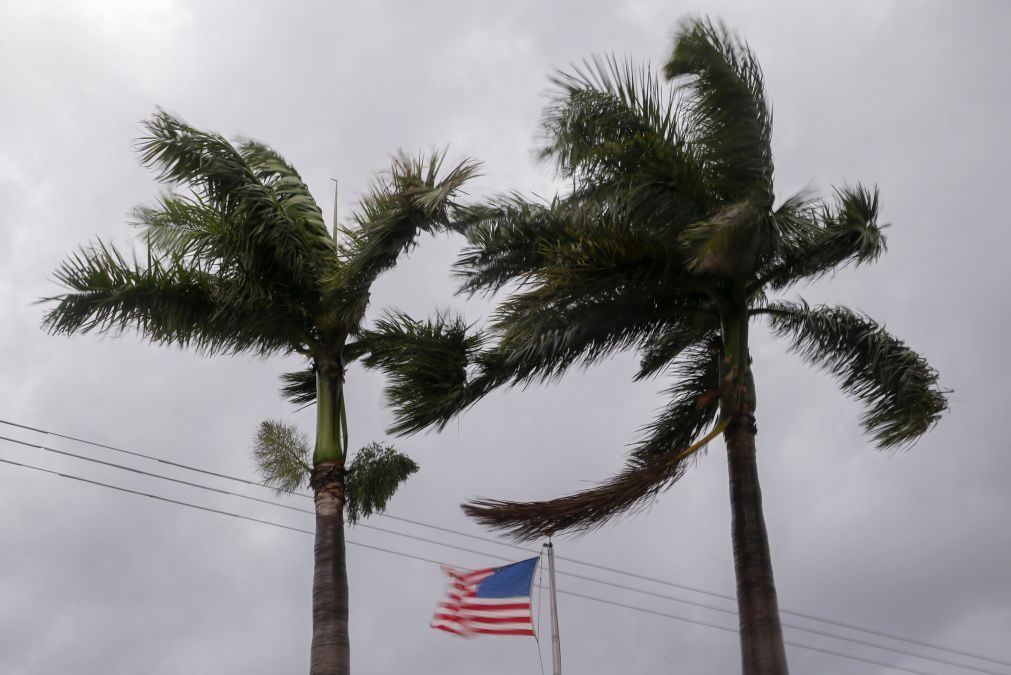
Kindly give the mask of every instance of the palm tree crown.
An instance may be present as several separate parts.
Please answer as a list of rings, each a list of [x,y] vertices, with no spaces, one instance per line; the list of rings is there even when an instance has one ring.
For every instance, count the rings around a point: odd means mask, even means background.
[[[480,500],[464,506],[468,514],[521,540],[594,527],[644,503],[683,475],[693,453],[721,431],[728,442],[745,673],[786,673],[754,459],[754,415],[757,403],[749,346],[749,324],[761,317],[809,363],[830,371],[847,393],[866,405],[862,426],[880,448],[904,447],[935,425],[947,404],[936,373],[926,361],[870,318],[848,309],[778,299],[792,285],[877,259],[885,251],[877,190],[856,185],[838,188],[828,201],[805,191],[777,200],[773,191],[772,118],[759,65],[747,45],[721,25],[692,18],[681,25],[662,75],[672,87],[650,72],[610,58],[596,59],[554,79],[557,94],[544,112],[542,158],[554,163],[569,189],[548,203],[513,194],[469,209],[464,217],[469,245],[457,263],[464,293],[508,291],[480,343],[445,345],[447,360],[454,349],[473,369],[438,389],[412,376],[398,355],[372,357],[393,374],[388,393],[399,408],[395,430],[409,432],[443,424],[497,387],[556,379],[573,367],[591,365],[619,350],[636,350],[641,358],[636,380],[667,372],[674,376],[667,403],[636,444],[624,471],[597,487],[554,500],[526,503]]]

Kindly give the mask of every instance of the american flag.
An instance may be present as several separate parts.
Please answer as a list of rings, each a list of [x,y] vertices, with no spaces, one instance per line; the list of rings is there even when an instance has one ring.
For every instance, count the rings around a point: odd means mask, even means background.
[[[530,598],[533,576],[539,558],[533,558],[503,567],[466,571],[443,567],[450,580],[445,596],[438,605],[431,623],[431,627],[466,637],[481,634],[534,636]]]

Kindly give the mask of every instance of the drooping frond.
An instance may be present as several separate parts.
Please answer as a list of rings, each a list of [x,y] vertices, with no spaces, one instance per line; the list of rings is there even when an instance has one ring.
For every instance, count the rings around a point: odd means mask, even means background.
[[[683,22],[675,36],[672,52],[664,68],[667,79],[679,78],[675,85],[685,94],[689,133],[688,142],[699,159],[709,187],[725,203],[734,203],[763,196],[771,200],[773,171],[771,144],[772,115],[765,98],[762,72],[757,60],[746,44],[724,26],[702,19],[693,19]]]
[[[268,420],[261,423],[255,440],[253,453],[258,471],[266,484],[281,492],[292,492],[306,486],[312,470],[311,464],[312,452],[307,437],[295,427],[276,420]]]
[[[177,260],[164,260],[149,256],[145,264],[127,260],[116,248],[99,242],[70,256],[56,271],[55,277],[69,292],[42,301],[56,303],[45,315],[43,326],[55,335],[92,332],[115,332],[134,329],[151,342],[164,345],[191,346],[207,354],[249,352],[262,354],[300,349],[307,320],[298,310],[267,298],[235,300],[228,280],[182,264]]]
[[[648,67],[637,68],[628,62],[620,63],[613,57],[591,59],[570,73],[560,73],[555,76],[556,95],[543,114],[542,122],[546,143],[542,150],[542,158],[554,160],[562,176],[574,180],[569,202],[586,208],[623,212],[629,226],[674,229],[700,218],[713,204],[692,146],[687,144],[683,103],[675,92],[658,81]]]
[[[347,520],[353,524],[376,513],[384,512],[390,500],[403,482],[418,470],[418,465],[407,456],[397,451],[394,447],[373,442],[358,451],[347,469],[345,488]]]
[[[469,326],[460,318],[440,314],[428,321],[418,321],[404,314],[389,313],[376,322],[375,328],[362,334],[361,343],[368,351],[362,360],[366,367],[381,369],[389,378],[385,394],[396,418],[389,432],[400,435],[412,434],[431,426],[441,430],[449,420],[463,409],[468,385],[468,366],[485,339],[482,334],[468,331]]]
[[[841,269],[850,264],[858,265],[872,262],[885,252],[886,242],[882,230],[887,226],[878,224],[879,201],[878,190],[857,185],[836,190],[836,202],[832,205],[820,205],[809,199],[788,200],[775,213],[772,219],[790,228],[791,236],[783,238],[780,247],[760,272],[760,283],[778,291],[802,280],[812,280]]]
[[[617,517],[646,507],[656,495],[668,488],[684,474],[690,463],[692,450],[699,445],[701,435],[715,420],[719,411],[717,388],[720,350],[714,335],[686,349],[676,368],[677,383],[667,391],[672,399],[655,421],[643,429],[645,435],[636,445],[624,470],[599,486],[554,500],[521,503],[495,500],[476,500],[463,506],[464,511],[483,525],[504,531],[515,540],[530,540],[550,534],[594,529]]]
[[[401,254],[410,250],[421,232],[434,232],[451,228],[458,205],[456,200],[464,184],[478,173],[479,164],[470,160],[464,160],[443,175],[442,168],[444,155],[437,153],[429,157],[398,156],[389,171],[378,178],[354,215],[354,227],[342,231],[346,240],[341,245],[342,266],[327,282],[327,298],[340,306],[340,318],[349,332],[355,331],[367,307],[371,285],[379,275],[393,267]]]
[[[462,505],[464,512],[483,526],[502,531],[515,541],[529,541],[554,534],[591,530],[603,525],[615,517],[644,507],[660,492],[670,486],[685,473],[685,461],[670,462],[670,458],[657,457],[644,462],[632,462],[620,473],[598,486],[563,497],[546,501],[518,502],[484,499],[478,499]]]
[[[823,367],[838,379],[843,390],[866,406],[861,424],[881,449],[908,446],[934,426],[947,408],[946,393],[938,384],[938,373],[919,355],[871,319],[841,307],[810,307],[806,304],[775,303],[757,312],[768,314],[773,330],[779,335],[793,340],[793,349],[808,362]]]

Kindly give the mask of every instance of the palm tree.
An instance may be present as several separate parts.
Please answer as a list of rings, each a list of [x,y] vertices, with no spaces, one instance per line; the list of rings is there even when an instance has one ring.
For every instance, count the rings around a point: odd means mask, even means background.
[[[146,244],[146,256],[130,260],[115,248],[100,241],[68,257],[55,273],[67,292],[53,298],[43,326],[55,334],[138,332],[153,343],[193,348],[206,355],[249,353],[260,355],[296,354],[308,361],[306,369],[285,376],[284,394],[293,401],[318,401],[315,449],[285,426],[271,421],[261,426],[256,449],[262,472],[278,487],[295,488],[307,475],[315,496],[316,526],[313,592],[313,632],[310,674],[349,673],[348,594],[345,563],[344,512],[353,520],[381,509],[399,483],[417,467],[387,446],[369,446],[348,466],[348,421],[344,386],[347,367],[374,347],[390,349],[400,339],[424,346],[425,340],[462,332],[462,326],[448,321],[420,324],[392,314],[382,324],[396,329],[390,336],[374,330],[368,339],[361,339],[371,285],[423,231],[445,230],[456,207],[455,196],[477,166],[466,160],[443,174],[441,156],[396,159],[390,171],[376,179],[349,226],[327,230],[320,210],[297,171],[270,147],[249,140],[234,145],[218,134],[197,130],[163,111],[145,123],[147,134],[137,145],[144,165],[157,168],[159,180],[178,190],[162,196],[154,207],[135,210]]]
[[[810,306],[776,297],[797,283],[813,280],[847,266],[872,262],[885,251],[877,189],[841,187],[828,202],[804,191],[777,202],[774,196],[770,112],[758,63],[747,45],[721,25],[695,18],[681,24],[664,71],[669,87],[648,70],[600,58],[555,79],[558,93],[545,112],[543,158],[553,161],[570,189],[547,203],[511,195],[469,210],[469,244],[458,263],[463,293],[494,293],[510,285],[486,333],[487,347],[457,354],[473,363],[471,374],[437,390],[413,376],[398,355],[381,354],[373,360],[393,375],[388,393],[398,410],[394,431],[408,433],[443,424],[496,387],[557,379],[574,365],[588,366],[619,350],[634,349],[642,356],[636,380],[671,372],[675,377],[667,405],[644,431],[623,471],[597,487],[554,500],[527,503],[480,499],[464,506],[469,515],[520,540],[593,528],[644,503],[683,476],[694,453],[722,432],[727,448],[743,671],[747,675],[784,674],[787,669],[756,464],[756,388],[751,366],[749,327],[762,318],[808,362],[833,374],[845,392],[867,406],[861,424],[881,449],[908,445],[933,426],[947,406],[930,365],[871,318],[842,307]]]

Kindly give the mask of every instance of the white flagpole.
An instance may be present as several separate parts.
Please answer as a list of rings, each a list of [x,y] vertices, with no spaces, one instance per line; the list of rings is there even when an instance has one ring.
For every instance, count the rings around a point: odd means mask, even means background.
[[[547,551],[549,574],[549,592],[551,619],[552,652],[553,656],[553,675],[561,675],[561,660],[558,619],[553,545],[549,535],[548,542],[544,545]]]

